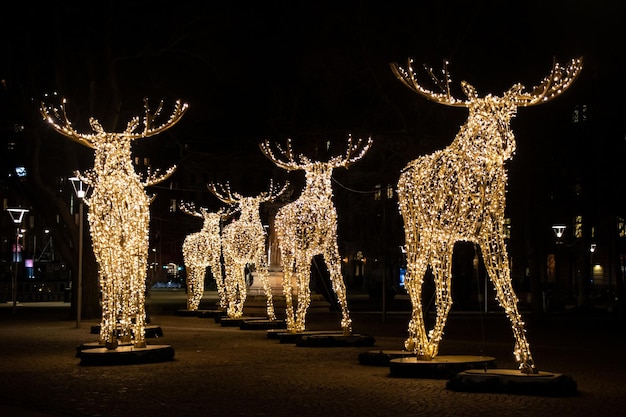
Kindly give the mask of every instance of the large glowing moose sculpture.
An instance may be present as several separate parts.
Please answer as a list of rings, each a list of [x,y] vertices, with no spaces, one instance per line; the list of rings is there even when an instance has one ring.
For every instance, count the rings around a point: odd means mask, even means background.
[[[415,352],[418,359],[431,360],[436,356],[452,301],[451,294],[451,268],[454,243],[458,241],[474,242],[479,246],[487,272],[495,287],[499,304],[503,307],[511,323],[515,342],[514,355],[522,373],[537,373],[525,334],[525,326],[518,311],[517,301],[512,285],[505,241],[504,219],[507,176],[505,161],[511,158],[515,150],[514,135],[510,128],[510,122],[518,108],[547,102],[568,89],[582,69],[582,59],[574,59],[565,67],[555,63],[550,74],[528,93],[520,83],[514,85],[500,97],[489,95],[481,98],[470,84],[462,81],[461,85],[467,100],[453,98],[450,93],[450,79],[445,65],[443,73],[444,79],[440,80],[429,70],[434,82],[442,87],[442,93],[433,92],[419,84],[409,61],[407,70],[392,62],[391,67],[396,76],[411,90],[433,101],[450,106],[469,108],[468,118],[451,144],[446,148],[412,161],[402,171],[398,184],[399,207],[404,220],[407,260],[406,285],[413,307],[405,348]],[[432,329],[426,333],[422,305],[422,284],[428,267],[432,269],[436,290],[436,320]]]
[[[93,248],[99,267],[99,279],[102,295],[102,317],[100,329],[100,343],[111,349],[116,349],[119,343],[132,344],[138,348],[146,347],[145,336],[145,290],[149,240],[150,205],[152,198],[145,192],[145,187],[161,182],[174,173],[174,166],[162,174],[156,171],[149,173],[145,179],[135,172],[132,162],[131,145],[134,140],[156,135],[170,128],[179,121],[187,109],[187,105],[177,101],[171,115],[162,125],[154,126],[163,106],[162,101],[154,113],[150,112],[148,101],[144,100],[145,116],[141,122],[139,116],[131,119],[122,133],[107,133],[96,119],[90,117],[89,121],[94,133],[87,134],[77,132],[67,118],[64,99],[59,109],[42,103],[40,110],[45,120],[59,133],[95,150],[94,168],[83,174],[77,173],[79,177],[91,185],[93,193],[85,202],[89,206],[88,219],[93,242]]]
[[[281,189],[270,182],[269,190],[256,196],[244,196],[238,193],[232,192],[229,184],[208,183],[208,188],[218,199],[227,204],[234,206],[240,213],[238,218],[225,226],[222,232],[222,245],[225,273],[225,290],[228,301],[227,315],[232,318],[239,318],[243,316],[243,309],[247,296],[247,289],[245,277],[245,266],[254,266],[261,281],[266,298],[267,315],[269,320],[276,320],[269,276],[268,262],[266,258],[266,233],[260,218],[260,204],[273,201],[287,189],[288,182]]]
[[[202,207],[197,209],[193,203],[184,203],[179,206],[182,212],[203,219],[202,230],[187,235],[183,243],[183,256],[187,271],[187,311],[197,311],[201,300],[204,294],[204,286],[207,266],[209,267],[216,283],[220,308],[225,310],[227,306],[226,295],[224,289],[223,275],[221,258],[222,254],[221,245],[221,224],[228,216],[227,209],[221,209],[216,212],[212,212]]]
[[[286,148],[276,145],[279,153],[275,153],[269,141],[260,144],[262,152],[279,167],[288,171],[301,170],[305,172],[306,185],[298,199],[280,208],[275,217],[275,228],[282,260],[283,278],[283,289],[286,300],[286,314],[287,330],[294,333],[304,332],[306,315],[311,300],[310,285],[311,263],[315,255],[322,255],[330,273],[331,284],[342,310],[341,326],[344,334],[349,336],[352,332],[351,319],[348,310],[345,285],[341,271],[341,261],[337,241],[337,215],[333,200],[332,186],[331,182],[333,170],[340,167],[346,168],[363,157],[372,145],[371,138],[363,142],[360,138],[355,144],[349,136],[347,149],[344,155],[332,157],[327,162],[313,161],[303,154],[295,156],[289,139]],[[292,281],[295,274],[297,289],[297,309],[294,315]]]

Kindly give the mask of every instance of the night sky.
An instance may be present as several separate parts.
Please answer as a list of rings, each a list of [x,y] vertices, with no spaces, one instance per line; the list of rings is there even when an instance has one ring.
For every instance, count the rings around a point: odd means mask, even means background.
[[[328,156],[343,152],[348,133],[358,138],[373,137],[374,144],[366,156],[350,169],[333,172],[335,201],[340,216],[342,239],[373,245],[362,250],[374,252],[381,242],[353,234],[379,219],[372,195],[376,185],[396,184],[401,169],[411,160],[448,145],[467,116],[467,109],[442,106],[417,95],[397,81],[388,64],[413,58],[417,69],[424,63],[437,71],[447,59],[455,97],[463,98],[459,82],[468,81],[482,94],[500,94],[519,81],[530,89],[548,75],[554,60],[562,63],[583,56],[583,73],[566,93],[548,104],[520,109],[511,125],[517,141],[517,153],[508,163],[509,183],[507,206],[518,243],[527,237],[529,224],[551,239],[550,223],[561,219],[547,207],[555,200],[567,209],[575,186],[583,182],[591,217],[608,218],[606,213],[624,215],[622,187],[615,187],[615,178],[624,178],[626,62],[623,16],[619,2],[604,0],[535,1],[500,1],[241,1],[237,2],[191,1],[125,1],[22,3],[6,8],[0,28],[0,75],[11,98],[2,113],[3,137],[14,123],[26,125],[24,142],[42,137],[38,160],[33,163],[53,190],[57,179],[93,167],[93,151],[45,129],[37,107],[46,94],[56,93],[68,100],[68,116],[79,131],[90,133],[89,116],[98,119],[107,131],[122,131],[132,116],[142,116],[144,96],[155,107],[162,98],[166,115],[177,98],[189,103],[189,110],[175,128],[136,144],[136,154],[149,155],[156,168],[179,167],[171,179],[148,190],[159,195],[151,207],[166,214],[151,217],[166,225],[170,199],[183,199],[216,209],[220,202],[206,190],[207,181],[231,181],[235,191],[247,194],[265,191],[270,178],[281,182],[288,177],[297,191],[303,177],[289,176],[261,154],[258,144],[266,139],[280,143],[291,137],[296,148],[314,158],[325,158],[319,144],[332,141]],[[198,227],[190,219],[184,227],[174,218],[172,249],[179,252],[184,234]],[[587,104],[591,122],[582,130],[571,124],[572,109]],[[390,241],[403,239],[399,222],[394,235],[384,230]],[[28,142],[23,155],[30,156],[36,148]]]
[[[257,144],[266,138],[283,142],[288,136],[305,149],[309,143],[327,139],[343,143],[348,133],[381,141],[398,133],[415,137],[416,149],[407,149],[406,159],[449,144],[467,112],[430,103],[402,86],[389,69],[389,62],[406,63],[408,57],[437,69],[448,59],[455,95],[463,97],[458,84],[464,79],[474,85],[481,95],[502,92],[518,81],[530,88],[548,74],[554,59],[562,63],[582,55],[585,63],[581,77],[561,99],[563,107],[571,103],[624,96],[624,37],[618,1],[599,1],[449,2],[339,1],[187,2],[149,1],[56,2],[39,5],[21,4],[4,16],[0,59],[2,75],[13,89],[37,99],[52,91],[68,98],[73,122],[88,132],[87,118],[95,115],[109,130],[121,130],[132,116],[142,113],[142,97],[149,97],[155,105],[161,98],[168,105],[178,98],[191,104],[180,124],[167,135],[187,152],[199,152],[220,160],[237,153],[260,155]],[[539,128],[554,129],[546,124],[562,122],[555,106],[522,110],[512,125],[522,140]]]

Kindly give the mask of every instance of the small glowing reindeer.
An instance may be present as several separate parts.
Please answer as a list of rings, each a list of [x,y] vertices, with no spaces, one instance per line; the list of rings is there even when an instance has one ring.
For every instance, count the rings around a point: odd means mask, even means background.
[[[362,158],[371,146],[371,138],[366,141],[358,140],[355,144],[349,136],[346,154],[333,157],[326,162],[313,161],[304,155],[295,156],[289,139],[286,149],[276,145],[279,154],[275,154],[269,141],[260,144],[262,152],[279,167],[288,171],[301,170],[305,172],[306,185],[299,198],[279,209],[275,218],[275,228],[282,260],[283,278],[283,289],[286,300],[287,330],[295,333],[304,331],[307,310],[310,304],[310,270],[313,257],[322,254],[329,270],[331,283],[342,310],[341,326],[345,335],[350,335],[352,331],[346,296],[346,290],[341,271],[340,257],[337,241],[337,214],[332,198],[332,173],[335,168],[347,167]],[[297,289],[297,310],[294,315],[292,277],[295,273]]]
[[[149,112],[148,101],[144,99],[145,115],[141,123],[139,117],[132,118],[122,133],[107,133],[95,118],[88,119],[94,133],[86,134],[77,132],[67,118],[64,99],[60,109],[41,104],[40,111],[45,120],[59,133],[95,150],[94,168],[83,175],[76,175],[92,186],[92,195],[84,202],[89,206],[88,217],[95,256],[99,266],[99,278],[102,295],[102,319],[100,329],[100,343],[111,349],[117,348],[119,339],[124,343],[131,343],[136,347],[145,347],[145,290],[149,240],[150,204],[153,198],[146,193],[145,187],[161,182],[173,174],[175,166],[163,173],[151,172],[145,180],[134,170],[130,146],[134,140],[156,135],[170,128],[179,121],[187,109],[187,105],[177,101],[171,115],[163,124],[155,126],[155,122],[163,107],[162,101],[154,113]]]
[[[281,189],[270,182],[269,191],[255,196],[246,196],[232,192],[228,183],[224,184],[209,183],[208,188],[218,199],[227,204],[234,206],[240,213],[238,218],[225,226],[222,232],[222,247],[226,277],[225,282],[225,291],[228,302],[227,315],[232,318],[238,318],[243,316],[243,309],[247,294],[245,275],[245,269],[247,265],[254,265],[263,287],[267,302],[267,315],[269,320],[276,320],[269,277],[268,263],[266,257],[266,233],[263,227],[259,212],[261,203],[273,201],[286,190],[288,182]]]
[[[412,161],[402,171],[398,184],[399,207],[404,220],[407,266],[405,284],[413,306],[405,348],[415,352],[418,358],[429,361],[436,356],[452,301],[451,294],[451,268],[454,243],[458,241],[475,242],[480,248],[487,272],[496,289],[498,302],[504,309],[511,323],[515,342],[514,355],[522,373],[537,373],[525,334],[524,324],[518,311],[517,300],[512,285],[505,241],[504,219],[507,178],[505,162],[513,156],[516,144],[509,124],[518,108],[547,102],[567,90],[582,70],[582,59],[574,59],[565,68],[555,62],[549,75],[528,93],[523,85],[515,84],[500,97],[489,95],[481,98],[470,84],[462,81],[461,85],[467,100],[453,98],[450,93],[450,80],[445,64],[442,81],[427,70],[435,83],[442,87],[442,93],[434,93],[417,82],[410,59],[407,70],[392,62],[391,68],[400,81],[416,93],[444,105],[469,108],[468,118],[451,144],[446,148]],[[422,288],[424,276],[430,266],[436,289],[436,320],[432,329],[426,333],[422,305]]]
[[[225,310],[227,306],[226,296],[224,290],[223,275],[221,257],[222,253],[221,246],[221,222],[229,216],[228,211],[223,208],[214,213],[203,207],[196,210],[194,203],[184,203],[179,206],[182,212],[203,219],[202,230],[187,235],[183,243],[183,256],[188,271],[187,278],[187,311],[197,311],[201,300],[204,294],[204,286],[207,266],[210,268],[216,283],[220,307]]]

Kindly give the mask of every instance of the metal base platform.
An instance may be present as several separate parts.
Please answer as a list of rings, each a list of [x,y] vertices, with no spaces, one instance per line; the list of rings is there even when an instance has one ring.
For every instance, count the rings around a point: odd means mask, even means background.
[[[199,314],[200,310],[192,310],[185,309],[181,309],[177,310],[177,316],[188,317],[197,317]]]
[[[489,369],[483,370],[474,369],[461,372],[447,382],[446,388],[453,391],[462,392],[485,392],[550,396],[572,396],[577,394],[577,383],[569,376],[558,373],[540,371],[535,374],[525,374],[517,369]]]
[[[177,316],[188,317],[214,318],[218,316],[220,317],[226,314],[222,309],[199,309],[195,310],[179,309],[177,312]]]
[[[421,360],[414,356],[409,356],[392,359],[389,361],[390,373],[392,377],[402,377],[432,379],[448,379],[453,377],[460,372],[470,369],[487,369],[491,367],[495,367],[495,358],[487,356],[455,355],[439,355],[431,360]]]
[[[369,347],[375,345],[375,338],[369,335],[357,334],[352,334],[350,335],[321,333],[319,334],[304,335],[295,342],[296,347]]]
[[[90,348],[80,350],[78,354],[81,360],[80,365],[92,366],[119,365],[149,363],[169,361],[173,359],[175,353],[173,348],[168,345],[149,345],[144,348],[136,348],[132,346],[124,345],[119,346],[115,349],[108,349],[104,347]]]
[[[244,316],[236,318],[232,318],[227,316],[223,316],[218,319],[217,316],[214,321],[219,322],[222,327],[239,327],[242,323],[246,321],[259,320],[267,320],[267,316]]]
[[[292,332],[281,329],[270,329],[267,333],[267,337],[271,339],[278,339],[280,343],[295,343],[303,337],[305,336],[322,334],[329,335],[343,335],[343,331],[316,331],[306,330],[302,332]]]
[[[239,326],[241,330],[256,330],[279,329],[286,329],[286,324],[285,320],[279,319],[273,320],[262,318],[258,319],[252,318],[254,319],[247,319],[242,321]]]
[[[364,365],[375,366],[389,366],[392,359],[413,356],[414,354],[413,352],[404,350],[384,350],[372,350],[365,352],[360,353],[358,358],[360,364]]]
[[[225,312],[224,310],[220,309],[208,309],[206,310],[198,310],[198,312],[197,317],[202,318],[213,318],[220,317],[224,316]]]

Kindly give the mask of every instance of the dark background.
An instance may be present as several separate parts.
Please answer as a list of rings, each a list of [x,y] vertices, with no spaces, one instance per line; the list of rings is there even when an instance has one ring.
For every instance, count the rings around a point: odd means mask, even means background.
[[[180,251],[184,235],[199,228],[198,220],[167,212],[172,199],[217,208],[220,203],[205,187],[208,181],[230,181],[234,189],[248,195],[266,190],[270,178],[292,181],[296,195],[303,177],[280,170],[259,152],[258,145],[264,139],[280,142],[293,137],[295,148],[319,159],[343,152],[347,134],[375,140],[371,151],[349,170],[336,170],[335,181],[342,254],[363,250],[370,259],[396,259],[395,248],[403,241],[402,226],[394,203],[374,202],[375,186],[395,185],[401,169],[410,160],[450,144],[468,111],[439,105],[413,94],[394,77],[388,64],[414,58],[416,69],[423,63],[437,69],[448,59],[453,93],[462,99],[459,83],[464,79],[476,87],[480,95],[501,93],[519,81],[530,89],[548,75],[554,60],[562,63],[582,55],[585,69],[569,91],[549,104],[521,109],[511,124],[517,139],[517,153],[509,164],[508,212],[512,223],[511,246],[523,270],[533,257],[541,264],[553,240],[550,225],[570,218],[577,203],[570,200],[577,186],[584,186],[586,201],[579,206],[590,218],[607,219],[623,214],[623,179],[625,68],[623,18],[618,1],[431,2],[301,1],[216,2],[120,1],[84,2],[61,1],[36,5],[25,2],[5,6],[0,29],[0,75],[4,84],[1,114],[5,181],[2,193],[9,205],[29,204],[46,226],[55,226],[55,216],[67,210],[68,190],[63,181],[75,169],[86,170],[94,164],[92,151],[53,132],[40,120],[38,104],[68,98],[68,115],[79,131],[89,132],[88,118],[94,116],[109,131],[122,131],[130,118],[143,113],[143,97],[148,97],[154,108],[162,98],[166,116],[176,98],[189,103],[189,109],[179,124],[159,136],[136,142],[135,152],[161,168],[179,166],[171,180],[148,190],[159,195],[153,204],[152,247],[158,246],[162,263],[182,261]],[[67,263],[75,262],[75,226],[70,219],[52,230]],[[582,127],[572,124],[572,112],[583,107],[591,122]],[[24,181],[9,176],[16,164],[26,164],[29,175]]]

